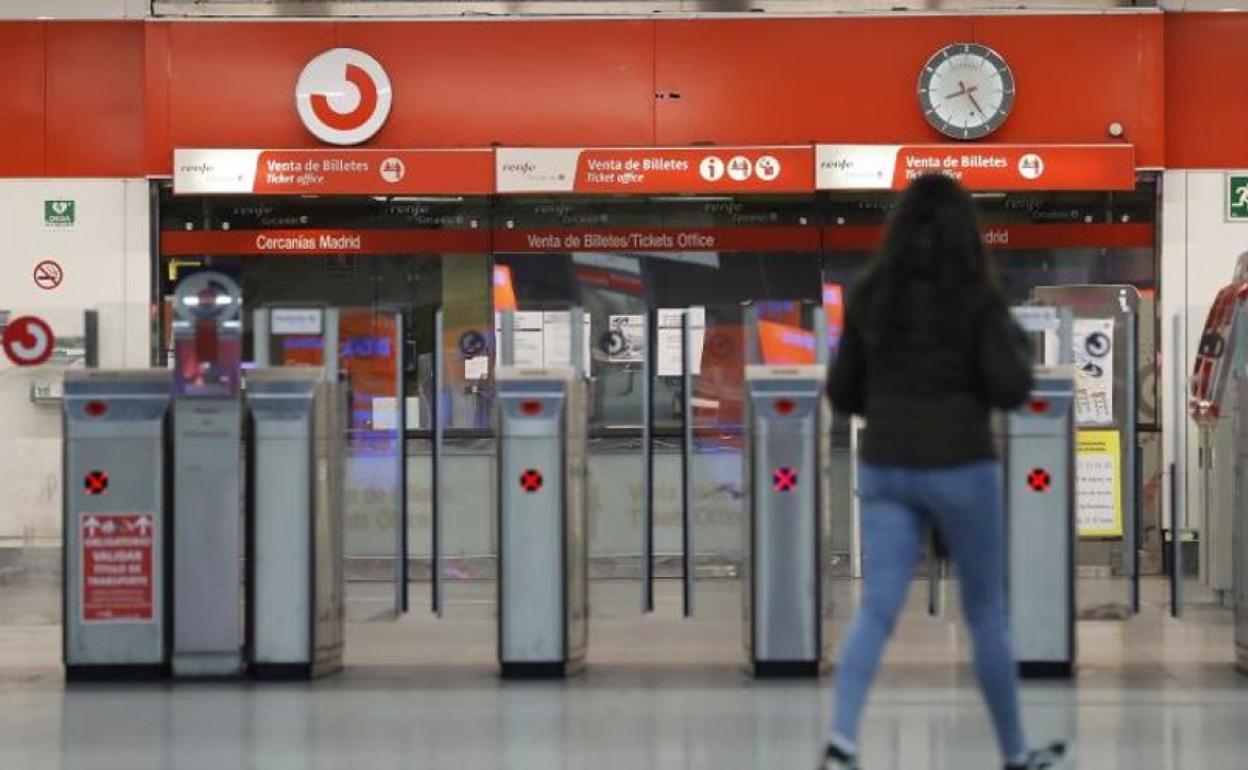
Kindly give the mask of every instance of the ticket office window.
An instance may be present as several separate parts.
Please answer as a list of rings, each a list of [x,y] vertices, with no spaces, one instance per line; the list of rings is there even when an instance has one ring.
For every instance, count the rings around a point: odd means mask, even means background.
[[[268,197],[175,197],[165,188],[160,199],[161,255],[157,277],[157,300],[164,308],[157,359],[163,361],[170,342],[169,300],[178,282],[191,272],[216,269],[239,281],[246,309],[244,347],[245,360],[254,361],[255,344],[252,311],[266,306],[337,308],[340,315],[339,359],[353,375],[353,389],[367,388],[371,379],[390,379],[400,366],[409,430],[431,425],[432,365],[435,348],[433,316],[437,309],[450,306],[457,321],[486,329],[489,310],[488,210],[484,200]],[[306,366],[323,360],[323,345],[332,343],[316,335],[270,338],[271,363]],[[444,415],[453,427],[488,427],[488,407],[465,408],[457,399],[443,397]],[[353,250],[292,253],[291,246],[274,246],[276,238],[320,239],[345,236]],[[395,399],[393,388],[385,394],[379,380],[377,397]],[[447,392],[463,393],[462,380],[458,389],[448,385]],[[370,417],[352,412],[367,424]]]
[[[1157,425],[1159,390],[1156,377],[1159,253],[1157,233],[1158,189],[1155,175],[1141,175],[1135,190],[1124,192],[977,193],[975,198],[985,236],[992,251],[1010,303],[1026,302],[1036,286],[1074,284],[1129,284],[1139,289],[1142,298],[1139,331],[1140,391],[1140,420],[1144,428]],[[821,200],[821,215],[827,223],[824,240],[823,277],[826,304],[834,299],[840,307],[856,275],[867,265],[897,196],[890,193],[828,195]]]
[[[591,422],[593,428],[638,430],[642,419],[640,365],[619,365],[620,358],[597,344],[620,317],[642,315],[661,308],[706,307],[707,336],[714,326],[740,343],[746,304],[783,313],[789,306],[812,306],[820,300],[819,231],[812,198],[689,197],[666,198],[524,199],[500,201],[495,240],[495,306],[501,309],[560,311],[576,304],[590,316],[591,367],[595,380]],[[676,431],[680,424],[681,378],[658,372],[654,380],[655,426],[660,431]],[[575,235],[593,246],[576,249],[543,247],[553,235]],[[734,347],[730,355],[734,369],[744,363],[744,352]],[[720,410],[721,416],[739,412],[724,405],[735,398],[727,393]],[[706,248],[679,248],[681,236]]]

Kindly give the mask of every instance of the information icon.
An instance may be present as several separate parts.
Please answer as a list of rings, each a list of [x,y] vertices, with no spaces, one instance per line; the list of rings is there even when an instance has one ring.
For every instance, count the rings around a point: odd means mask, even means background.
[[[725,164],[718,156],[707,156],[701,162],[699,168],[700,174],[703,179],[710,182],[715,182],[722,178],[725,172]]]

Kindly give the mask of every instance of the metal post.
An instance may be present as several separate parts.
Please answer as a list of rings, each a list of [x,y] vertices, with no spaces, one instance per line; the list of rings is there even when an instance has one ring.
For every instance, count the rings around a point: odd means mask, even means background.
[[[751,304],[745,308],[744,318],[745,324],[745,339],[744,350],[745,356],[744,363],[749,364],[759,364],[763,363],[759,333],[759,325],[758,310],[755,305]]]
[[[643,317],[645,346],[642,361],[642,421],[641,452],[642,456],[642,613],[652,613],[654,609],[654,502],[653,491],[654,469],[653,434],[654,411],[653,406],[653,377],[657,343],[655,329],[655,311],[649,309]]]
[[[584,331],[584,310],[579,306],[571,308],[568,314],[569,318],[570,330],[569,338],[570,342],[569,361],[575,372],[580,376],[587,376],[589,362],[585,360],[584,351],[585,336]]]
[[[692,399],[693,382],[692,325],[691,308],[687,308],[682,315],[681,340],[682,354],[682,420],[683,424],[681,513],[682,517],[683,583],[683,616],[692,617],[694,610],[694,570],[695,566],[693,528],[694,518],[692,508],[693,502],[692,453],[694,449],[694,429]]]
[[[435,311],[434,320],[433,386],[430,401],[430,412],[433,429],[433,440],[431,466],[431,604],[432,612],[438,617],[443,617],[445,608],[443,584],[441,577],[442,534],[442,488],[444,421],[441,414],[445,375],[444,368],[443,332],[444,328],[443,312],[441,308]]]
[[[830,356],[826,310],[822,305],[816,305],[812,313],[812,321],[814,325],[815,355],[815,363],[825,366],[829,363]]]
[[[1170,465],[1170,493],[1169,497],[1172,557],[1171,616],[1177,618],[1182,617],[1185,603],[1184,588],[1184,569],[1182,549],[1182,534],[1185,528],[1185,484],[1186,474],[1179,469],[1186,467],[1186,437],[1187,421],[1185,376],[1186,366],[1186,356],[1179,353],[1184,350],[1185,332],[1182,314],[1176,314],[1173,320],[1172,345],[1170,355],[1174,375],[1172,404],[1173,414],[1173,461]]]
[[[1138,614],[1140,609],[1139,565],[1140,533],[1142,518],[1141,497],[1138,488],[1141,471],[1141,453],[1138,444],[1138,358],[1137,351],[1138,329],[1138,309],[1129,307],[1124,295],[1123,306],[1128,308],[1124,319],[1127,331],[1126,352],[1128,364],[1126,382],[1126,411],[1124,429],[1127,461],[1125,465],[1127,476],[1125,487],[1130,496],[1130,504],[1123,513],[1129,524],[1124,533],[1124,546],[1128,548],[1127,565],[1129,584],[1129,601],[1130,615]]]
[[[99,314],[97,309],[86,309],[84,313],[84,335],[85,355],[84,364],[86,368],[99,368]]]
[[[501,312],[501,338],[499,345],[501,363],[505,366],[514,366],[515,362],[514,337],[515,323],[515,313],[509,309]]]

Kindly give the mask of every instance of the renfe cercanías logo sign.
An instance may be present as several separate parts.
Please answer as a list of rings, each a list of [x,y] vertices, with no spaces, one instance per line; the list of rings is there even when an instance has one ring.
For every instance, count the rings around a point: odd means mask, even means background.
[[[334,145],[357,145],[373,137],[387,120],[392,102],[392,89],[387,73],[376,59],[358,49],[334,48],[317,56],[305,66],[298,79],[296,89],[297,110],[305,127],[320,140]]]

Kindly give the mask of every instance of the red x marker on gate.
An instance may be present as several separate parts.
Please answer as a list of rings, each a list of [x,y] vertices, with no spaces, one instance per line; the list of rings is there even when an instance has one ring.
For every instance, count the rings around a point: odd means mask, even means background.
[[[108,488],[109,480],[107,473],[100,471],[93,471],[85,475],[84,482],[84,488],[86,493],[93,496],[102,494]]]
[[[1032,491],[1039,492],[1049,492],[1051,485],[1051,474],[1046,470],[1041,468],[1031,469],[1027,477],[1027,485]]]
[[[778,492],[789,492],[796,488],[797,484],[797,473],[795,469],[786,467],[781,467],[773,471],[773,489]]]
[[[528,493],[534,493],[538,491],[542,488],[544,481],[541,472],[535,469],[528,469],[521,474],[520,479],[520,485],[523,490]]]

